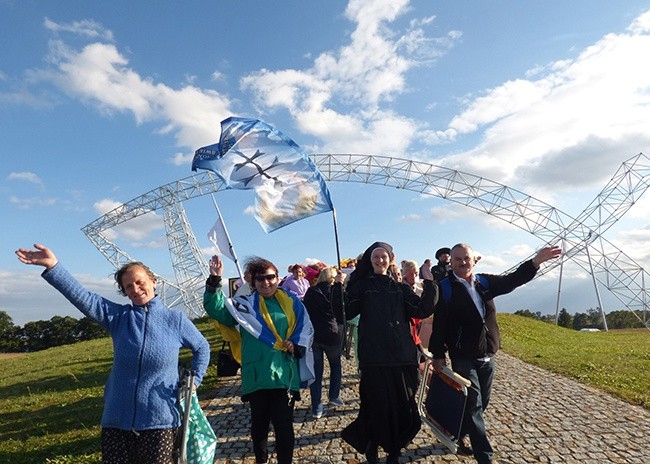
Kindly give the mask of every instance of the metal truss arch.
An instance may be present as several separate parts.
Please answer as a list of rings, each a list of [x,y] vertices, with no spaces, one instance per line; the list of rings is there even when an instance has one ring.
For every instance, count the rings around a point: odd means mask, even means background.
[[[543,243],[558,243],[570,231],[578,237],[566,251],[569,257],[577,256],[598,238],[603,250],[594,249],[591,253],[597,255],[596,264],[599,281],[614,293],[621,302],[630,309],[644,308],[648,300],[646,288],[639,281],[645,281],[645,271],[622,251],[602,238],[602,233],[614,224],[648,187],[648,158],[641,154],[623,164],[631,168],[619,170],[620,175],[612,180],[606,189],[606,195],[598,197],[578,218],[573,218],[550,204],[502,184],[468,173],[418,161],[384,156],[345,154],[313,154],[312,158],[326,181],[374,184],[434,196],[467,206],[507,222],[538,237]],[[154,189],[124,204],[87,225],[82,230],[109,261],[116,265],[128,256],[105,236],[106,230],[141,215],[161,209],[177,209],[177,204],[204,195],[220,191],[225,188],[220,179],[208,170],[201,172]],[[183,263],[180,277],[184,284],[205,273],[203,262],[195,256],[196,252],[192,247],[176,249],[170,242],[170,252],[181,255],[171,257],[178,277],[177,263]],[[164,221],[169,242],[179,240],[197,243],[188,221],[179,227],[169,223],[171,216]],[[196,298],[176,286],[181,295],[189,315],[203,314],[202,308],[197,308]],[[554,262],[543,267],[542,273],[554,267]],[[586,237],[579,235],[587,230],[592,231]],[[622,282],[629,287],[627,291],[622,290]]]

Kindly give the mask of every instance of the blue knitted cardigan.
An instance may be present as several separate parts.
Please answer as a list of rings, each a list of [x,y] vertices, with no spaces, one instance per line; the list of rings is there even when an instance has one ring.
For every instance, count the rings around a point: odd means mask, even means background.
[[[180,426],[180,415],[178,409],[178,365],[179,349],[183,346],[193,351],[192,369],[196,372],[195,384],[199,385],[206,371],[210,357],[210,347],[206,339],[183,312],[166,308],[157,295],[143,307],[115,303],[85,289],[61,264],[57,263],[54,267],[43,272],[42,277],[61,293],[84,314],[100,323],[112,335],[114,354],[113,364],[104,392],[104,407],[101,425],[105,428],[115,428],[123,430],[143,430],[173,428]]]

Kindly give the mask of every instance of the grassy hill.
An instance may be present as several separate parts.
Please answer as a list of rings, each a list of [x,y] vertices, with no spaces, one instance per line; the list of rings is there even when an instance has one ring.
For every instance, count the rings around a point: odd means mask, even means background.
[[[24,464],[100,463],[99,437],[103,386],[111,365],[112,347],[110,339],[105,338],[17,356],[0,356],[0,463]],[[501,314],[499,318],[504,351],[543,368],[566,375],[620,397],[629,402],[650,408],[650,332],[646,330],[628,330],[593,333],[577,332],[520,316]],[[198,326],[211,343],[215,362],[220,345],[217,334],[209,322],[198,322]],[[214,367],[210,367],[199,392],[201,397],[208,398],[218,383]],[[189,359],[188,353],[183,353],[183,359]]]
[[[643,329],[612,330],[608,332],[582,332],[555,326],[551,324],[510,314],[499,314],[498,318],[502,342],[502,349],[520,359],[543,368],[575,379],[585,384],[593,386],[633,404],[638,404],[650,409],[650,331]]]
[[[100,422],[103,403],[103,387],[112,364],[113,349],[110,337],[53,348],[39,352],[0,357],[0,463],[21,464],[47,463],[52,464],[74,463],[78,464],[101,463],[101,456],[99,444]],[[214,363],[221,344],[218,340],[217,332],[209,322],[199,322],[197,326],[210,342]],[[216,371],[212,362],[199,391],[200,395],[208,395],[217,385]],[[183,352],[180,357],[189,365],[190,352]]]

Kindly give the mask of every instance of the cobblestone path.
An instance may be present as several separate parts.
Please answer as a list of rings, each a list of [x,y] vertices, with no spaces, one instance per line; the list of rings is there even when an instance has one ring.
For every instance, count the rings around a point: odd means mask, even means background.
[[[521,464],[525,463],[650,464],[650,411],[627,403],[565,377],[554,374],[521,361],[500,351],[497,357],[497,369],[491,402],[486,412],[486,425],[499,463]],[[344,372],[341,396],[346,403],[344,407],[328,411],[326,416],[316,420],[311,417],[309,392],[303,389],[301,402],[297,403],[294,422],[296,441],[294,463],[337,464],[364,464],[365,458],[340,439],[340,431],[355,417],[359,407],[357,377],[354,361],[344,359]],[[250,437],[250,416],[247,404],[242,403],[239,396],[239,376],[223,379],[215,397],[206,408],[206,413],[218,436],[216,463],[231,464],[255,464]],[[399,463],[473,463],[474,459],[450,454],[437,440],[427,426],[423,425],[422,429],[402,455]],[[269,441],[272,452],[273,433]]]

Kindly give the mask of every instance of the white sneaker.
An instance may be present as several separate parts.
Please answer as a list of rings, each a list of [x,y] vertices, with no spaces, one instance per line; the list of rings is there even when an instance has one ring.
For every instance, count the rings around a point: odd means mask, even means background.
[[[323,405],[321,404],[320,403],[317,407],[315,412],[312,412],[312,417],[316,419],[318,419],[324,416],[325,415],[325,411]]]
[[[328,406],[337,407],[341,407],[345,405],[344,401],[340,398],[336,398],[334,399],[330,399],[328,405]]]

